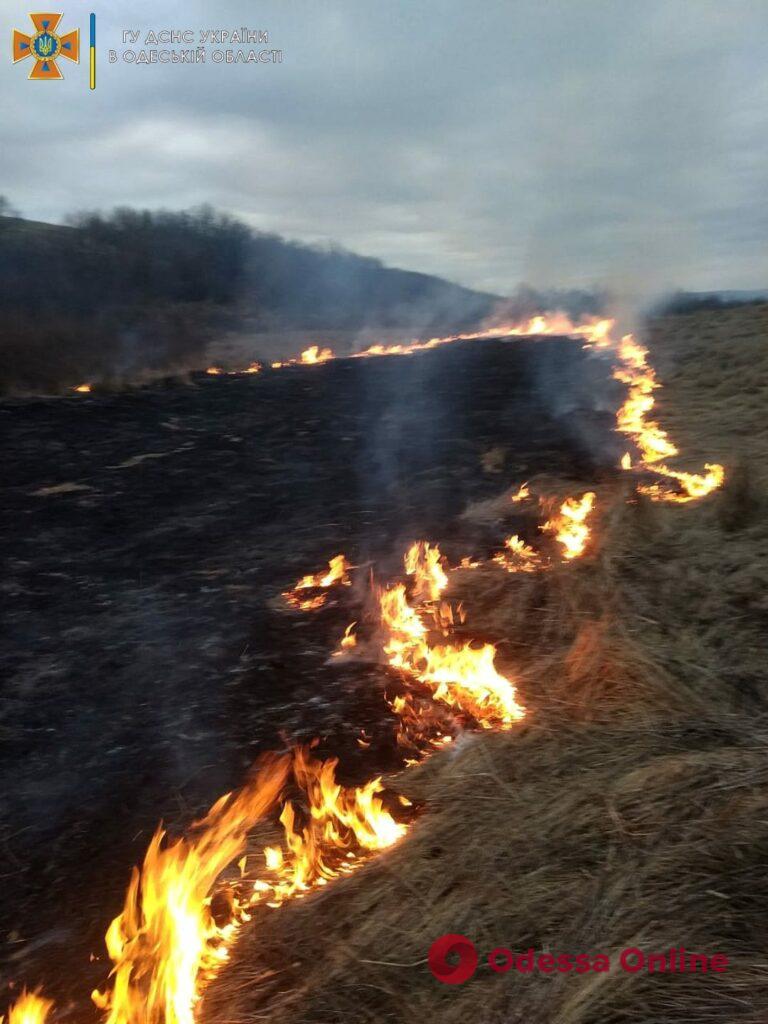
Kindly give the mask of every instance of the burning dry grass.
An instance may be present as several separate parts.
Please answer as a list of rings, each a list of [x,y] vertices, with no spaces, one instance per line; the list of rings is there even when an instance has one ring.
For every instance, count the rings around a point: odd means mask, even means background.
[[[686,595],[676,594],[670,583],[680,572],[682,551],[665,575],[650,554],[658,542],[667,558],[675,545],[686,546],[680,516],[700,514],[714,534],[717,510],[683,511],[641,503],[617,515],[602,550],[570,572],[510,576],[490,569],[468,574],[478,617],[518,670],[519,686],[532,715],[511,733],[471,736],[395,781],[409,798],[425,805],[425,813],[400,846],[335,888],[259,921],[226,976],[206,997],[209,1020],[264,1020],[302,1024],[344,1021],[561,1021],[565,1022],[754,1020],[768,1001],[768,975],[762,965],[768,892],[762,867],[768,852],[768,730],[751,712],[745,715],[734,690],[718,678]],[[430,943],[447,931],[469,935],[482,955],[495,947],[609,954],[615,964],[620,950],[633,946],[656,952],[676,946],[730,957],[727,974],[496,975],[483,963],[470,983],[450,988],[435,981],[424,963]]]
[[[705,504],[682,510],[676,505],[714,489],[721,480],[685,474],[667,461],[678,454],[655,400],[658,386],[643,349],[624,337],[616,375],[629,389],[617,423],[637,450],[621,460],[657,480],[648,486],[629,473],[594,488],[531,495],[527,488],[474,512],[487,520],[515,503],[534,501],[542,514],[536,550],[510,537],[499,559],[447,574],[437,548],[417,543],[406,557],[407,583],[394,583],[379,593],[388,665],[431,689],[436,700],[503,732],[461,737],[425,765],[392,781],[408,800],[426,807],[409,835],[381,803],[379,779],[355,791],[337,785],[332,763],[324,767],[296,757],[292,774],[309,805],[298,828],[292,803],[283,805],[284,851],[267,850],[268,896],[249,907],[257,927],[245,931],[230,970],[215,980],[200,1008],[207,1019],[311,1022],[444,1020],[603,1022],[625,1020],[756,1020],[768,999],[768,978],[756,953],[768,937],[761,915],[768,896],[758,871],[766,849],[766,729],[761,721],[760,666],[752,658],[761,634],[768,534],[760,521],[760,486],[743,470]],[[192,924],[165,896],[162,928],[154,928],[145,884],[139,906],[135,882],[108,939],[117,983],[100,1001],[117,1021],[191,1021],[202,980],[212,974],[227,942],[210,903],[214,875],[241,850],[255,813],[232,821],[229,847],[199,880]],[[604,975],[496,975],[483,963],[475,978],[461,989],[443,988],[425,968],[426,951],[438,935],[458,931],[469,935],[484,955],[496,946],[571,954],[601,952],[612,957],[615,969]],[[626,974],[615,965],[619,950],[632,946],[659,953],[675,946],[730,958],[726,975]],[[346,561],[338,555],[325,571],[303,578],[283,599],[300,607],[334,584],[346,582]],[[192,864],[198,841],[194,838],[147,854]],[[168,984],[153,1003],[153,988],[177,954],[190,955],[177,973],[183,989]],[[359,851],[388,850],[352,877],[344,862]],[[540,560],[533,573],[507,562],[535,555]],[[160,966],[166,923],[175,928]],[[470,611],[453,616],[463,594]],[[431,634],[442,631],[450,643],[435,643]]]
[[[609,727],[562,722],[528,727],[513,739],[496,734],[467,742],[456,756],[442,755],[410,779],[409,795],[426,799],[430,810],[405,843],[355,877],[307,902],[289,907],[245,941],[222,989],[208,993],[209,1019],[290,1021],[294,1024],[346,1021],[506,1021],[747,1020],[768,994],[768,983],[756,952],[764,944],[766,895],[761,869],[767,851],[765,733],[730,729],[718,720],[686,721],[666,714],[641,726],[634,720]],[[427,949],[438,935],[456,931],[468,935],[483,954],[496,947],[615,954],[629,946],[659,951],[683,944],[691,951],[727,951],[733,965],[726,975],[496,975],[484,965],[468,984],[452,989],[435,982],[424,963]]]
[[[495,564],[453,575],[447,596],[471,595],[466,628],[498,645],[500,671],[511,665],[528,717],[508,732],[470,736],[392,783],[426,810],[401,844],[348,879],[272,916],[259,915],[255,928],[244,935],[231,968],[209,991],[203,1005],[207,1019],[300,1024],[342,1022],[564,1022],[763,1021],[768,1002],[765,859],[768,855],[768,754],[763,661],[768,562],[768,528],[760,514],[767,442],[761,404],[751,397],[768,387],[768,359],[752,345],[750,394],[745,399],[742,360],[724,327],[721,349],[713,332],[697,373],[677,370],[676,356],[689,363],[693,318],[679,318],[657,328],[657,345],[668,357],[658,419],[687,453],[730,461],[748,436],[748,455],[764,465],[731,474],[722,492],[685,508],[631,496],[632,478],[623,477],[611,499],[598,488],[599,542],[583,560],[539,573],[507,573]],[[483,959],[496,946],[570,953],[607,952],[614,968],[607,974],[494,974]],[[618,951],[634,946],[653,952],[677,947],[729,957],[726,974],[631,974],[618,970]],[[441,986],[425,966],[429,944],[445,932],[462,932],[475,942],[482,958],[474,979],[459,987]],[[718,391],[700,439],[701,388]],[[749,315],[765,325],[765,311]]]

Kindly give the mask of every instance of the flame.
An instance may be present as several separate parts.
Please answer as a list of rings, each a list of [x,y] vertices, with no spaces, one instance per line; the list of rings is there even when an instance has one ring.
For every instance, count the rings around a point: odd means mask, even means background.
[[[254,361],[243,369],[237,370],[232,370],[224,371],[222,368],[215,366],[208,367],[205,372],[209,375],[215,376],[224,375],[237,376],[241,374],[258,374],[263,368],[262,364]]]
[[[622,457],[621,466],[626,470],[637,468],[651,471],[676,483],[676,487],[671,488],[659,483],[642,486],[638,489],[657,500],[685,502],[704,496],[721,485],[724,478],[723,466],[708,464],[704,474],[687,473],[671,469],[663,461],[678,454],[678,450],[658,423],[648,417],[655,404],[653,392],[660,386],[653,368],[648,361],[648,351],[629,333],[616,342],[611,335],[615,322],[612,318],[588,317],[577,323],[561,310],[536,315],[522,322],[494,324],[479,331],[393,344],[376,343],[350,357],[365,358],[395,355],[408,355],[454,342],[496,337],[566,336],[583,339],[585,344],[596,349],[613,351],[618,359],[612,376],[628,387],[628,394],[617,415],[617,430],[631,437],[641,452],[640,467],[633,467],[629,452]],[[271,364],[276,368],[297,363],[314,363],[337,357],[329,350],[311,346],[299,358]]]
[[[317,345],[312,345],[306,349],[296,358],[292,358],[282,361],[276,361],[271,363],[272,368],[277,369],[288,366],[299,365],[314,365],[336,359],[337,358],[330,348],[321,348]]]
[[[504,540],[504,550],[494,555],[492,560],[510,572],[533,572],[542,567],[542,563],[539,553],[526,543],[516,534]]]
[[[724,480],[724,469],[721,465],[705,463],[705,474],[697,474],[674,470],[664,466],[656,468],[656,472],[660,472],[667,478],[677,480],[682,488],[682,494],[678,491],[671,491],[659,483],[638,486],[638,491],[650,496],[654,500],[659,500],[677,503],[686,503],[703,497],[721,486]]]
[[[42,996],[39,991],[30,992],[24,989],[16,1001],[10,1008],[8,1018],[8,1024],[44,1024],[54,1004],[53,1001]]]
[[[348,357],[356,359],[400,355],[408,355],[455,342],[508,337],[567,336],[582,338],[595,347],[607,347],[612,344],[609,333],[614,320],[589,316],[577,324],[565,313],[556,311],[533,316],[523,321],[499,322],[474,332],[461,333],[422,340],[417,339],[391,344],[375,343]],[[329,348],[312,345],[303,351],[299,356],[271,362],[271,368],[276,369],[299,365],[312,365],[340,358]],[[207,372],[219,373],[224,372],[213,366]],[[255,372],[248,369],[237,372]]]
[[[432,547],[428,542],[415,542],[409,549],[405,556],[405,570],[407,574],[414,577],[414,596],[419,600],[437,600],[448,583],[448,578],[441,565],[442,555],[436,546]]]
[[[106,935],[107,948],[114,965],[110,989],[92,994],[95,1004],[106,1011],[105,1024],[193,1024],[195,1008],[205,985],[228,958],[228,949],[241,921],[247,919],[247,907],[266,899],[272,907],[354,869],[371,852],[388,848],[405,833],[407,826],[396,821],[383,805],[381,778],[375,778],[358,788],[344,788],[335,780],[337,758],[319,762],[299,747],[290,759],[266,756],[252,782],[239,792],[221,797],[186,837],[169,842],[161,826],[150,843],[141,869],[134,869],[121,914],[111,923]],[[214,888],[223,871],[243,854],[249,829],[281,798],[291,768],[305,808],[302,825],[294,803],[286,799],[280,815],[285,845],[264,847],[265,866],[274,880],[256,879],[248,901],[232,896],[231,921],[219,925],[210,911]],[[13,1009],[10,1024],[44,1024],[45,1017],[21,1011],[39,1005],[28,996]],[[246,860],[238,860],[243,873]]]
[[[214,921],[210,907],[212,889],[221,872],[244,852],[247,830],[272,807],[282,790],[288,773],[288,759],[266,758],[251,783],[235,794],[226,794],[215,803],[204,819],[195,824],[187,837],[168,842],[164,828],[159,827],[149,845],[141,869],[134,869],[121,914],[113,920],[106,934],[107,949],[114,964],[111,989],[93,993],[93,1000],[106,1014],[106,1024],[193,1024],[195,1007],[203,983],[227,957],[226,943],[237,923],[220,926]]]
[[[354,621],[347,626],[343,635],[339,643],[339,648],[333,652],[333,656],[339,656],[352,649],[357,645],[357,637],[353,630],[357,623]]]
[[[400,696],[395,696],[389,703],[398,720],[398,725],[396,737],[399,746],[422,755],[430,750],[439,749],[452,742],[453,736],[444,731],[446,726],[443,715],[438,714],[434,702],[416,698],[411,692]],[[419,763],[413,759],[408,759],[407,764]]]
[[[417,340],[387,345],[379,343],[370,346],[362,351],[353,354],[351,358],[367,358],[381,356],[406,355],[455,342],[510,336],[539,336],[556,335],[585,337],[595,345],[600,345],[608,335],[613,321],[594,317],[588,318],[577,327],[566,313],[558,312],[534,316],[522,322],[501,322],[475,332],[455,334],[442,337],[435,337],[425,341]]]
[[[593,508],[596,496],[594,492],[585,492],[581,498],[568,498],[561,504],[558,514],[546,522],[542,527],[542,531],[554,533],[557,541],[563,546],[563,557],[567,560],[571,560],[583,554],[590,534],[586,521]]]
[[[335,358],[333,351],[329,348],[321,348],[317,345],[313,345],[301,352],[300,360],[303,365],[312,365],[328,361]]]
[[[617,362],[613,372],[613,377],[627,387],[627,396],[617,414],[617,430],[632,439],[640,453],[639,465],[634,467],[630,453],[624,453],[620,466],[625,470],[639,469],[649,471],[669,481],[676,481],[677,486],[671,487],[659,481],[638,487],[639,491],[648,495],[654,500],[683,503],[703,497],[723,485],[724,469],[720,464],[706,464],[703,475],[671,469],[665,461],[679,454],[678,449],[661,426],[649,417],[655,405],[654,391],[661,386],[648,359],[648,350],[628,333],[615,346]]]
[[[183,839],[169,840],[161,825],[151,840],[141,867],[134,870],[120,915],[111,923],[105,939],[113,966],[109,988],[92,996],[105,1013],[105,1024],[192,1024],[203,987],[228,957],[228,948],[250,904],[263,902],[273,907],[355,869],[370,853],[392,847],[408,829],[385,808],[380,777],[354,789],[336,782],[337,759],[317,761],[301,748],[289,759],[267,758],[253,781],[239,792],[223,796]],[[438,703],[467,712],[485,728],[508,727],[525,716],[513,682],[496,667],[496,648],[489,643],[431,641],[436,630],[451,637],[455,609],[441,598],[449,583],[448,569],[436,545],[418,541],[405,556],[406,583],[396,583],[378,592],[384,658],[408,680],[420,682]],[[658,383],[646,349],[628,334],[617,343],[611,338],[612,319],[590,318],[576,325],[559,311],[515,324],[499,324],[477,332],[394,345],[372,345],[352,358],[407,354],[456,341],[505,336],[568,335],[617,356],[613,374],[628,390],[617,417],[617,430],[630,438],[640,455],[636,466],[629,451],[621,457],[622,469],[651,472],[661,479],[637,488],[657,500],[685,502],[704,496],[723,483],[723,466],[708,463],[701,475],[672,469],[666,463],[679,451],[651,415]],[[211,903],[219,877],[237,860],[245,873],[247,831],[281,797],[290,769],[299,797],[282,802],[282,844],[264,847],[265,877],[256,880],[246,906],[238,892],[231,896],[231,918],[223,924],[214,919]],[[454,738],[445,731],[446,717],[425,698],[410,691],[390,702],[400,721],[399,741],[420,748],[448,745]],[[566,499],[541,529],[555,535],[568,561],[586,550],[595,493]],[[326,593],[305,593],[351,583],[347,558],[336,554],[324,572],[305,576],[284,596],[290,605],[303,609],[322,607]],[[548,564],[516,534],[493,559],[511,571],[530,571]],[[53,1004],[39,994],[24,991],[10,1010],[8,1024],[44,1024]],[[337,358],[330,349],[312,345],[296,358],[272,366],[311,365]],[[357,643],[351,622],[340,643],[340,653]],[[517,503],[531,495],[525,483],[510,500]],[[253,362],[242,373],[258,373],[263,367]],[[92,386],[84,383],[73,390],[88,394]],[[217,367],[208,367],[210,376],[225,372]],[[481,564],[464,559],[466,569]],[[455,613],[464,621],[460,604]]]
[[[642,454],[643,462],[648,465],[678,454],[678,450],[658,424],[646,419],[656,402],[652,392],[660,386],[654,372],[647,359],[647,350],[630,335],[625,335],[618,344],[616,352],[619,363],[612,376],[628,387],[628,394],[617,415],[617,429],[633,438]]]
[[[315,610],[323,606],[327,599],[327,594],[321,593],[307,597],[303,597],[300,592],[306,590],[316,590],[327,589],[337,584],[349,586],[351,582],[348,572],[352,567],[343,554],[338,554],[329,561],[327,571],[306,575],[300,579],[292,589],[284,592],[282,596],[290,606],[304,611]]]
[[[495,664],[496,648],[490,643],[477,645],[467,642],[451,645],[430,643],[429,631],[419,610],[408,601],[405,584],[398,583],[379,592],[381,622],[385,631],[384,654],[389,664],[427,685],[431,690],[434,699],[469,713],[485,727],[508,726],[524,716],[524,710],[517,702],[515,685],[497,670]],[[415,577],[414,592],[421,601],[434,601],[448,581],[439,564],[440,550],[422,542],[409,548],[405,561],[406,572]],[[436,624],[445,628],[447,617],[443,606],[432,611]]]
[[[90,393],[92,389],[91,384],[85,383],[77,386],[72,389],[78,393]]]
[[[340,643],[342,648],[347,649],[355,647],[357,642],[356,636],[352,631],[356,624],[354,621],[346,628],[345,633]]]
[[[396,821],[384,807],[380,794],[384,788],[379,777],[357,788],[344,788],[336,780],[337,757],[322,761],[314,760],[305,748],[298,748],[294,753],[293,768],[294,778],[306,805],[302,825],[293,801],[285,801],[279,820],[283,827],[284,848],[266,847],[264,851],[266,868],[277,877],[273,882],[258,880],[254,886],[254,903],[266,897],[269,906],[278,906],[284,901],[349,872],[360,863],[365,854],[389,848],[405,833],[407,826]]]

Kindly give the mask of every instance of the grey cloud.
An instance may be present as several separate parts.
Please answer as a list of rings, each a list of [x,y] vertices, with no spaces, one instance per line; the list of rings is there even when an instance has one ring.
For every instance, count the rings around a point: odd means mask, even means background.
[[[71,209],[121,204],[180,207],[206,200],[262,228],[313,241],[335,241],[393,264],[438,274],[503,293],[523,279],[535,284],[617,283],[643,293],[668,285],[702,289],[766,286],[764,185],[768,139],[768,7],[752,0],[651,0],[634,6],[619,0],[491,0],[478,7],[450,0],[329,0],[265,0],[256,8],[244,1],[116,0],[100,15],[100,87],[91,95],[85,87],[85,67],[64,69],[64,83],[28,83],[23,68],[2,64],[4,151],[0,187],[27,216],[58,220]],[[282,66],[108,66],[103,51],[119,47],[122,28],[241,26],[264,27],[285,58]],[[85,29],[90,2],[70,0],[65,17]],[[22,14],[2,12],[0,34],[22,26]]]

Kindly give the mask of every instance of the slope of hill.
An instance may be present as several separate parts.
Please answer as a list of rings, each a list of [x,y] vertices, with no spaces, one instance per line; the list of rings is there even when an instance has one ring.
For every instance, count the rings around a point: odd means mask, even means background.
[[[56,391],[89,380],[121,380],[203,366],[209,340],[246,323],[275,330],[356,330],[371,326],[402,330],[410,334],[460,331],[478,324],[497,304],[499,296],[477,292],[428,275],[384,267],[379,261],[336,249],[319,249],[252,231],[230,218],[205,208],[179,213],[118,210],[108,216],[84,215],[68,228],[9,217],[0,218],[0,305],[4,326],[0,346],[0,390]]]

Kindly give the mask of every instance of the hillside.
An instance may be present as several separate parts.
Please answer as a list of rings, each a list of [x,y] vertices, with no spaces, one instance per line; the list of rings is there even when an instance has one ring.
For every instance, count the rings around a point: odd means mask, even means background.
[[[11,217],[0,218],[0,309],[4,325],[0,345],[0,390],[57,391],[90,380],[118,383],[181,370],[205,368],[207,344],[227,331],[277,331],[395,329],[414,335],[452,332],[473,327],[490,314],[499,297],[477,292],[428,275],[389,268],[378,261],[335,248],[323,249],[256,232],[228,217],[205,208],[183,213],[119,210],[108,216],[86,215],[76,218],[73,226],[57,226]]]

